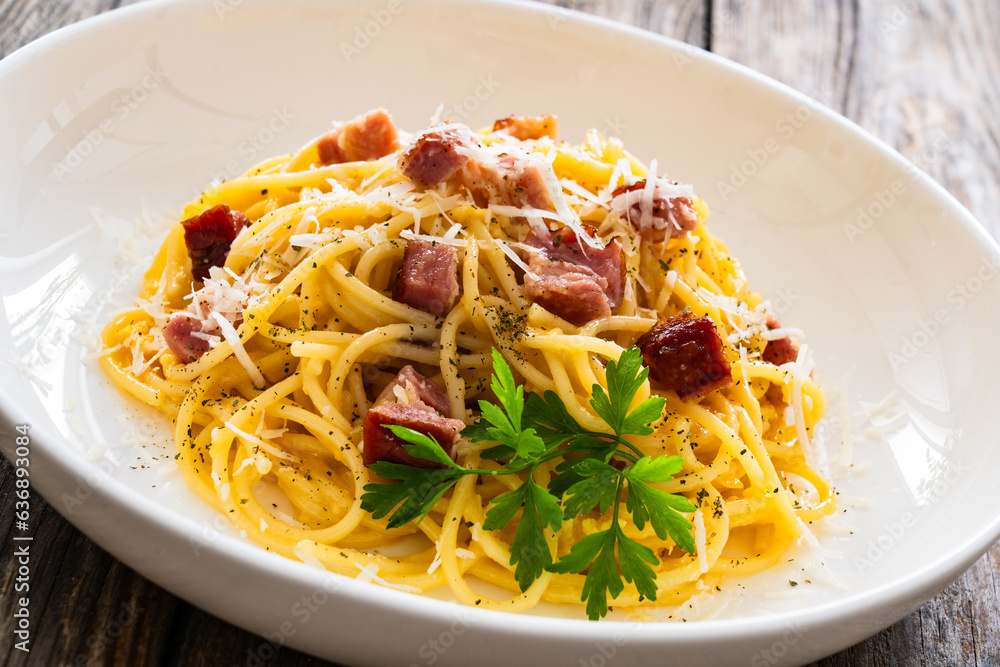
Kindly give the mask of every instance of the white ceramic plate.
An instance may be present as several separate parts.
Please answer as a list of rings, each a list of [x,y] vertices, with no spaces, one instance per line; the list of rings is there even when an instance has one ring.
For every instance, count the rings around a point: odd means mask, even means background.
[[[655,665],[800,664],[849,646],[909,613],[959,575],[1000,536],[1000,501],[993,472],[1000,467],[993,417],[998,394],[995,374],[981,371],[999,366],[997,248],[948,194],[856,126],[766,78],[690,47],[602,20],[543,7],[453,0],[433,3],[221,0],[143,3],[62,29],[0,62],[0,290],[2,297],[0,403],[8,421],[31,424],[31,482],[56,508],[103,547],[155,582],[226,620],[296,648],[350,664],[603,664],[609,659]],[[771,594],[708,597],[682,615],[715,617],[698,623],[599,622],[490,613],[341,578],[280,558],[240,539],[190,494],[173,466],[168,436],[157,418],[115,392],[86,356],[107,313],[133,293],[142,267],[165,230],[161,223],[134,224],[148,209],[158,218],[179,207],[216,177],[234,175],[268,155],[291,151],[331,125],[374,106],[387,106],[403,129],[421,129],[440,102],[450,116],[478,127],[509,113],[557,113],[564,138],[578,141],[591,125],[620,136],[634,152],[694,187],[713,207],[712,225],[743,261],[754,285],[775,300],[785,324],[804,327],[830,393],[848,401],[833,401],[826,440],[845,512],[820,535],[823,547],[773,575]],[[841,431],[853,432],[853,471],[843,478],[848,452],[838,445]]]

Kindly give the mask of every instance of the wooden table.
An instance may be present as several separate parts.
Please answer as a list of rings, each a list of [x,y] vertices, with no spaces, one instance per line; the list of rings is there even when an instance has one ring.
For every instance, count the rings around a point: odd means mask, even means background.
[[[1000,4],[993,0],[877,2],[873,0],[792,0],[780,3],[737,0],[572,0],[568,6],[661,33],[718,53],[793,86],[857,122],[907,156],[917,156],[941,130],[953,139],[948,151],[922,167],[967,206],[996,238],[1000,235]],[[262,639],[202,612],[141,577],[91,542],[37,497],[32,498],[35,552],[47,554],[32,573],[33,650],[29,655],[13,649],[12,630],[16,563],[9,548],[0,553],[0,658],[5,665],[218,665],[251,664]],[[1000,665],[1000,545],[996,545],[959,580],[911,616],[866,641],[815,665]],[[0,57],[56,28],[127,3],[119,0],[0,0]],[[10,465],[0,458],[0,528],[8,545],[13,531],[14,478]],[[283,648],[266,664],[287,666],[331,664]]]

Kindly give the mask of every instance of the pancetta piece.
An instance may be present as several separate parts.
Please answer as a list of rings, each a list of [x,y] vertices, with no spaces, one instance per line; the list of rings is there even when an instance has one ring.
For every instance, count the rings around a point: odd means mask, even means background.
[[[424,187],[432,187],[443,182],[452,181],[455,186],[465,188],[477,206],[484,207],[491,203],[510,206],[554,210],[553,203],[538,161],[510,154],[495,156],[485,150],[473,132],[465,125],[458,123],[446,123],[424,130],[400,156],[399,166],[404,175]]]
[[[456,249],[449,245],[419,240],[412,240],[407,243],[401,268],[393,292],[393,299],[439,317],[446,315],[454,305],[459,295],[459,285],[457,275],[458,257]]]
[[[397,130],[389,113],[384,109],[378,108],[347,122],[321,137],[316,144],[320,162],[324,165],[358,161],[368,161],[375,160],[395,152],[400,147]]]
[[[185,242],[192,265],[192,274],[195,280],[203,281],[208,277],[210,268],[214,266],[223,266],[227,258],[232,243],[241,229],[249,223],[243,212],[232,210],[225,204],[219,204],[183,222]]]
[[[785,363],[796,361],[799,351],[799,345],[793,338],[789,337],[772,339],[768,341],[761,355],[762,360],[773,364],[779,366]],[[773,315],[769,315],[766,320],[766,325],[768,330],[780,329],[781,325]]]
[[[534,228],[525,240],[525,245],[537,249],[529,253],[527,262],[530,272],[524,275],[524,293],[528,299],[578,327],[594,319],[611,315],[621,304],[624,292],[624,258],[619,238],[614,238],[604,248],[596,248],[580,240],[572,229],[564,227],[556,231]]]
[[[696,317],[688,310],[668,318],[661,320],[637,340],[637,344],[650,371],[650,378],[675,391],[681,399],[702,395],[717,389],[729,386],[733,383],[730,365],[723,351],[722,342],[711,317]]]
[[[680,237],[694,230],[698,224],[698,217],[693,204],[693,193],[690,186],[681,185],[674,181],[660,177],[652,177],[648,179],[642,179],[632,185],[618,187],[613,191],[610,205],[612,210],[616,211],[636,229],[644,239],[654,243],[659,243],[669,239]]]
[[[439,468],[440,464],[412,456],[403,448],[404,442],[395,436],[386,426],[395,425],[407,427],[433,437],[451,457],[455,458],[455,447],[465,423],[460,420],[450,418],[450,405],[446,395],[436,383],[417,372],[409,364],[401,370],[395,379],[388,384],[366,415],[363,426],[364,462],[369,466],[381,460],[425,468]]]
[[[521,208],[526,207],[550,211],[555,210],[549,190],[541,171],[541,166],[536,160],[510,155],[503,155],[494,159],[481,161],[477,160],[470,160],[460,173],[463,185],[470,194],[478,207],[485,207],[491,203]]]
[[[197,360],[211,348],[210,344],[206,338],[194,335],[202,331],[202,322],[186,313],[182,313],[171,318],[163,329],[163,335],[166,343],[171,351],[184,363],[189,363]]]
[[[492,132],[504,132],[520,140],[536,140],[546,137],[556,140],[558,135],[558,120],[556,116],[549,114],[538,116],[511,116],[495,121]]]
[[[469,160],[469,149],[480,145],[473,133],[467,126],[457,123],[446,123],[428,129],[421,133],[399,158],[398,165],[403,174],[415,182],[426,187],[432,187],[451,178],[459,172]]]

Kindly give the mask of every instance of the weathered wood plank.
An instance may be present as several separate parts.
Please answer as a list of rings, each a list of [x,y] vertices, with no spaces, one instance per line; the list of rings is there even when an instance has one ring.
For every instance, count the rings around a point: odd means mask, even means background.
[[[839,112],[843,112],[853,69],[852,61],[856,39],[858,17],[853,3],[846,0],[776,3],[754,3],[743,0],[715,0],[711,14],[711,50],[715,53],[750,67],[806,94]]]
[[[33,535],[33,541],[14,542],[14,477],[10,464],[0,456],[0,509],[4,544],[12,546],[0,561],[0,637],[0,665],[72,665],[117,664],[154,665],[168,637],[157,628],[165,619],[169,619],[178,602],[175,597],[147,581],[113,558],[72,527],[38,496],[32,493],[30,499],[30,532],[18,531],[18,536]],[[29,598],[30,654],[15,648],[14,636],[16,600],[22,596]],[[11,556],[14,546],[28,545],[29,573],[26,577],[18,575],[19,561]],[[15,590],[16,585],[25,583],[30,587],[25,591]]]
[[[864,1],[861,5],[855,64],[846,104],[845,114],[908,157],[951,192],[982,222],[995,238],[1000,237],[1000,193],[996,176],[1000,171],[1000,128],[996,120],[996,110],[1000,108],[1000,5],[989,0],[962,2],[912,0],[891,4]]]
[[[581,11],[642,28],[705,48],[707,10],[708,6],[704,0],[671,0],[667,2],[658,0],[538,0],[543,3]]]
[[[169,666],[215,667],[219,665],[236,665],[250,667],[257,665],[269,665],[285,667],[337,667],[333,663],[313,657],[294,650],[275,645],[263,638],[251,634],[189,605],[184,605],[178,610],[171,633],[172,645],[164,655],[162,665]]]

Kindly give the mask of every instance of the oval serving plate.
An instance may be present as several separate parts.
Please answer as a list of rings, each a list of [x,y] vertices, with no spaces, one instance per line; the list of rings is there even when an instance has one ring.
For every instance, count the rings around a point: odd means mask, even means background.
[[[906,615],[960,574],[1000,536],[1000,497],[993,493],[993,472],[1000,464],[990,410],[998,395],[995,376],[977,371],[1000,363],[991,334],[999,324],[998,249],[960,204],[892,151],[844,119],[761,75],[682,44],[592,17],[533,5],[451,0],[433,3],[222,0],[214,3],[155,0],[87,20],[43,38],[0,61],[0,179],[2,342],[9,363],[0,365],[0,407],[8,421],[31,424],[31,483],[50,503],[103,547],[158,584],[227,620],[283,644],[349,664],[602,664],[606,660],[666,665],[801,664],[851,645]],[[821,547],[801,550],[802,562],[699,598],[699,609],[678,612],[700,623],[598,622],[482,611],[332,575],[266,552],[241,538],[189,492],[174,465],[166,425],[112,388],[91,359],[107,314],[131,299],[145,263],[180,207],[214,179],[234,176],[264,157],[293,150],[338,120],[384,105],[403,129],[420,129],[441,102],[445,115],[478,127],[510,113],[557,113],[564,139],[578,142],[590,126],[621,137],[630,149],[696,190],[713,208],[711,225],[745,265],[752,284],[772,299],[786,324],[804,328],[832,403],[824,438],[844,513],[817,532]]]

